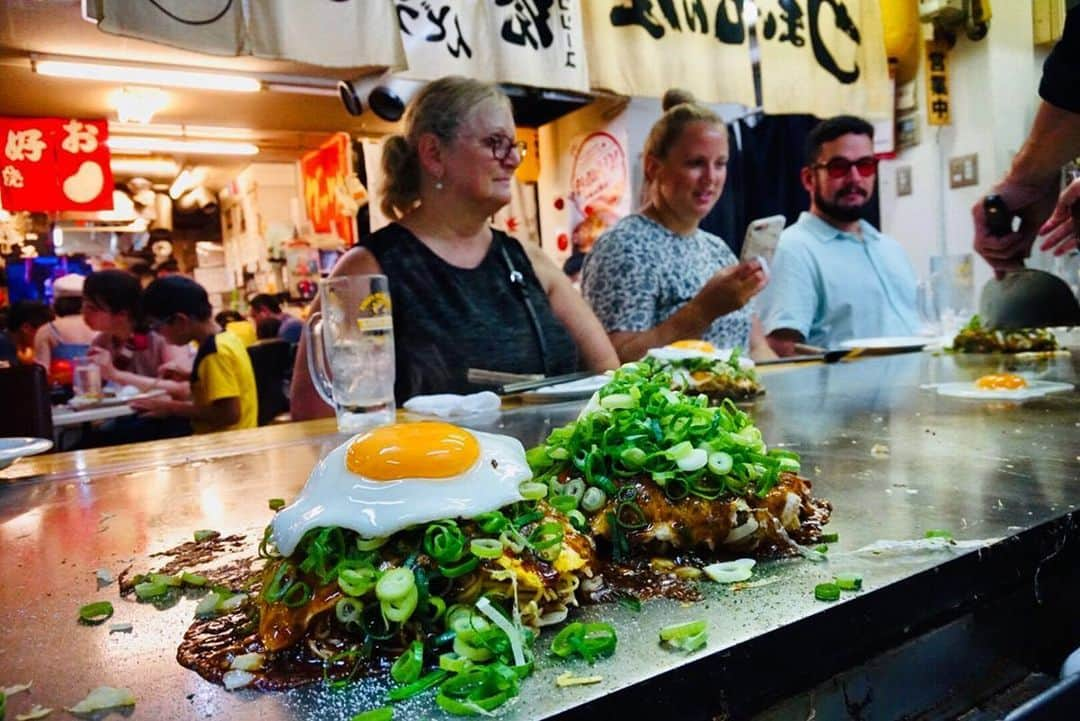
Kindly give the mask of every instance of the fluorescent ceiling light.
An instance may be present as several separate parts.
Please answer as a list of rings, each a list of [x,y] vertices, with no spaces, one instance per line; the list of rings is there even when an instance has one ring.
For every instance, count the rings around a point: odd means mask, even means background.
[[[144,125],[136,123],[109,121],[109,135],[125,135],[156,136],[176,138],[234,139],[249,140],[255,139],[257,133],[254,129],[239,127],[205,126],[170,124],[148,124]]]
[[[198,71],[156,68],[151,67],[76,61],[36,60],[33,68],[40,74],[58,77],[147,85],[159,85],[197,89],[243,92],[256,92],[262,88],[260,81],[251,77]]]
[[[133,158],[121,158],[113,157],[110,163],[113,174],[163,178],[174,178],[179,170],[178,164],[173,159]]]
[[[337,85],[325,86],[297,83],[277,82],[268,82],[265,88],[269,91],[296,94],[337,97],[339,93],[336,86]]]
[[[134,152],[157,152],[179,154],[237,155],[245,156],[256,155],[259,151],[259,147],[251,143],[195,140],[175,140],[159,137],[131,136],[115,136],[108,139],[110,150],[117,153]]]

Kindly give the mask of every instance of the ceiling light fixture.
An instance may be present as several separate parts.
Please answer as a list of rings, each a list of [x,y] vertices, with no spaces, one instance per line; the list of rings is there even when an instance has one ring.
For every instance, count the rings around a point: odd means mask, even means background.
[[[230,155],[249,156],[259,154],[259,147],[251,143],[196,140],[175,140],[158,137],[132,136],[113,136],[107,141],[111,151],[117,153],[133,152],[137,153],[156,152],[178,154],[182,155],[189,154]]]
[[[151,178],[173,178],[178,174],[179,167],[176,161],[166,158],[128,158],[112,157],[110,165],[114,175],[133,176],[141,176]]]
[[[296,94],[337,97],[339,93],[336,85],[317,85],[297,83],[277,82],[268,82],[265,87],[269,91]]]
[[[32,65],[37,73],[49,76],[144,85],[157,85],[195,89],[242,92],[255,92],[262,89],[260,80],[247,76],[181,69],[72,60],[35,59]]]

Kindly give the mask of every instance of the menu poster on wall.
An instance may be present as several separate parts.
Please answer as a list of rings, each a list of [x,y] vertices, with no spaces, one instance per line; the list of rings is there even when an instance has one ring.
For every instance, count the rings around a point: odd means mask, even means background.
[[[762,106],[767,114],[807,113],[823,118],[841,114],[851,114],[877,119],[892,117],[893,91],[889,80],[879,0],[758,0],[757,35],[761,50]]]
[[[48,212],[68,210],[111,210],[113,185],[108,146],[108,121],[55,118],[2,117],[0,121],[0,141],[3,145],[3,153],[0,157],[0,201],[6,210]]]
[[[627,95],[661,97],[672,85],[688,90],[701,102],[731,102],[756,106],[748,36],[744,24],[744,4],[739,0],[695,0],[691,2],[641,2],[637,0],[591,0],[583,5],[591,87]]]
[[[357,234],[355,215],[344,213],[337,198],[348,191],[347,178],[353,173],[350,135],[344,132],[335,134],[318,149],[303,156],[300,162],[303,182],[303,194],[306,211],[316,233],[333,233],[343,240],[346,248],[350,247],[356,242]]]

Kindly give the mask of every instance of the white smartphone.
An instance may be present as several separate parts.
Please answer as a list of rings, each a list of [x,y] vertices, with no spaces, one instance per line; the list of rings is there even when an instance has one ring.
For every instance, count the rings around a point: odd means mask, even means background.
[[[739,260],[746,261],[755,258],[761,259],[764,266],[768,267],[772,260],[779,242],[779,238],[786,222],[785,216],[780,214],[752,221],[747,228]]]

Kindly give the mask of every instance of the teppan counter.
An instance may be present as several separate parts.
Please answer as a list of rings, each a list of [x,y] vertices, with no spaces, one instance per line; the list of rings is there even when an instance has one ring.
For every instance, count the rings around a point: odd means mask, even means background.
[[[882,719],[925,713],[924,719],[954,716],[1080,645],[1077,506],[1080,502],[1080,395],[1074,390],[1017,403],[945,397],[926,385],[971,379],[1000,367],[999,359],[939,356],[923,353],[801,367],[765,376],[768,393],[749,407],[769,444],[796,450],[817,494],[835,507],[828,531],[840,535],[821,562],[803,558],[758,564],[752,582],[736,588],[701,582],[702,602],[646,601],[639,612],[620,605],[589,606],[572,613],[579,619],[608,619],[618,630],[617,652],[592,666],[548,656],[549,632],[537,643],[537,667],[500,718],[759,718]],[[225,691],[177,664],[176,651],[198,599],[186,596],[166,609],[119,596],[116,582],[99,587],[94,571],[153,568],[152,554],[190,539],[195,528],[247,535],[253,550],[271,516],[266,499],[294,497],[317,460],[345,438],[322,421],[24,460],[0,473],[0,687],[33,681],[32,690],[8,699],[8,714],[22,713],[34,703],[56,708],[70,706],[99,684],[131,688],[137,700],[131,718],[345,719],[383,703],[386,680],[368,679],[337,692],[319,683],[288,692]],[[528,447],[577,414],[582,403],[514,407],[467,425],[516,436]],[[708,622],[708,646],[691,655],[668,651],[657,642],[660,626],[699,618]],[[863,588],[829,604],[814,599],[813,587],[843,571],[862,575]],[[1077,383],[1077,356],[1061,355],[1023,369],[1037,378]],[[79,625],[78,608],[95,599],[112,601],[116,615],[100,627]],[[442,714],[427,694],[396,705],[395,718],[429,718]],[[562,688],[554,680],[564,672],[602,677],[596,684]],[[948,530],[954,541],[926,537],[929,530]],[[130,621],[130,632],[110,632],[109,624]]]

